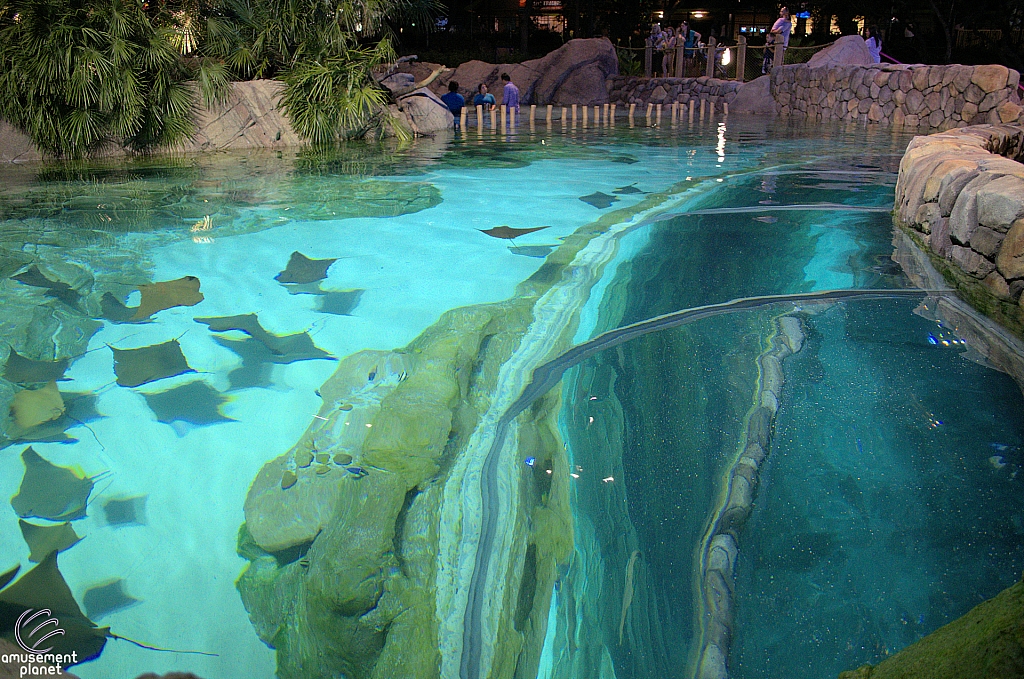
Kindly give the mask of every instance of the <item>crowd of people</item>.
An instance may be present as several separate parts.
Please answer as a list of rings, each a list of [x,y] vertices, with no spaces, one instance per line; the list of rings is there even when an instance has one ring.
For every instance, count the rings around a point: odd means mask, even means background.
[[[462,110],[466,105],[465,99],[458,91],[460,87],[458,81],[453,80],[448,83],[448,92],[440,97],[442,101],[453,115],[455,119],[455,127],[459,128]],[[501,73],[501,79],[504,83],[502,95],[502,105],[514,110],[517,115],[520,111],[520,92],[518,88],[512,81],[508,73]],[[497,105],[494,95],[489,93],[486,83],[478,83],[477,92],[472,101],[473,107],[480,106],[487,110],[493,110]]]

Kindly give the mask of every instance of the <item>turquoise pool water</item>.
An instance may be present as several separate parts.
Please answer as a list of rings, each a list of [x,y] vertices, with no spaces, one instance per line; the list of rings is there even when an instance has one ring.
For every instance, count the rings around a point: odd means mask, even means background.
[[[914,286],[894,260],[890,205],[905,137],[861,126],[810,127],[731,118],[677,126],[522,130],[513,136],[467,135],[402,146],[356,145],[329,152],[234,154],[89,165],[0,168],[0,398],[8,415],[0,430],[0,572],[20,567],[0,619],[46,604],[67,627],[66,650],[98,656],[72,670],[85,679],[179,670],[205,677],[458,677],[651,678],[696,676],[712,639],[724,644],[729,677],[815,679],[885,658],[1014,583],[1024,566],[1024,476],[1020,476],[1024,406],[1019,385],[977,357],[961,337],[906,298],[772,304],[651,332],[577,362],[563,358],[571,345],[655,316],[744,297],[861,288],[905,290]],[[724,485],[740,464],[764,395],[767,355],[778,355],[782,373],[749,516],[728,533],[736,546],[726,637],[707,606],[706,572],[723,535]],[[560,383],[515,411],[535,368],[550,360],[567,369]],[[783,328],[799,328],[800,346],[778,354]],[[63,580],[71,595],[25,599]]]

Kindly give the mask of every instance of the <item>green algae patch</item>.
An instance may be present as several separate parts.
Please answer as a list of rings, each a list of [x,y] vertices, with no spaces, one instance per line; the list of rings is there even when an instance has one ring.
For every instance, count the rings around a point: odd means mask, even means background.
[[[840,679],[1005,679],[1024,676],[1024,579],[991,599],[978,605],[962,617],[942,627],[874,667],[868,665],[840,674]]]

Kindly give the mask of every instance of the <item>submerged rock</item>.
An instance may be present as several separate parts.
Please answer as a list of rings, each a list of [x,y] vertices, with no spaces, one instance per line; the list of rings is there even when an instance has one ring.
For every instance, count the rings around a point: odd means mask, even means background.
[[[1024,676],[1024,579],[991,599],[978,605],[962,617],[950,623],[875,666],[865,665],[858,669],[840,674],[840,679],[960,679],[1016,677]]]

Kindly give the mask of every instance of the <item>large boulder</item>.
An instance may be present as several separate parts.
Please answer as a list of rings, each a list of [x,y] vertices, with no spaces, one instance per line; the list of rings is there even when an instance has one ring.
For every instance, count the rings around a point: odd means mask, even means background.
[[[447,106],[439,97],[427,88],[423,87],[398,99],[398,106],[410,127],[416,134],[430,136],[440,131],[453,128],[454,118]]]
[[[459,65],[455,70],[434,81],[429,87],[436,93],[446,93],[449,81],[456,80],[460,85],[459,91],[470,103],[479,84],[483,83],[494,96],[498,104],[502,103],[502,73],[507,73],[520,90],[522,104],[601,104],[609,102],[606,84],[607,78],[618,74],[618,59],[612,43],[604,38],[571,40],[558,49],[541,58],[517,64],[492,64],[476,60]],[[424,63],[402,64],[402,70],[412,74],[417,79],[421,79],[437,65]]]
[[[865,41],[861,37],[854,35],[840,37],[830,46],[816,53],[807,63],[808,67],[849,65],[868,65],[874,63]]]
[[[742,84],[736,93],[735,97],[729,105],[731,113],[746,113],[772,115],[776,114],[776,103],[770,92],[770,75],[763,75],[750,82]]]
[[[210,108],[200,107],[197,118],[197,132],[191,140],[181,145],[185,151],[196,151],[259,148],[282,148],[302,144],[302,139],[293,130],[287,118],[278,106],[285,85],[276,79],[233,82],[231,92],[225,104]]]
[[[32,143],[30,138],[5,121],[0,120],[0,163],[7,162],[20,162],[41,160],[41,155]]]

